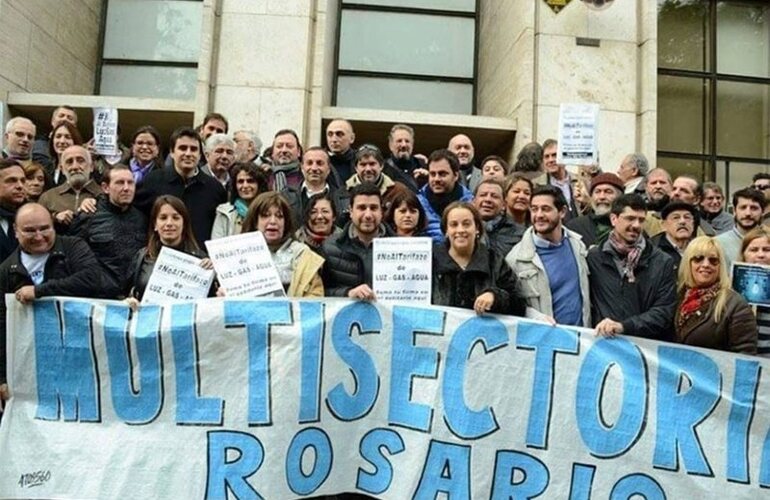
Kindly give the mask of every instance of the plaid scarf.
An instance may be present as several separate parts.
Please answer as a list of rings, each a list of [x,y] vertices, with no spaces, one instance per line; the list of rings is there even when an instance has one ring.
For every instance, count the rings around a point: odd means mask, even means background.
[[[618,256],[622,258],[622,275],[631,283],[635,282],[635,277],[634,272],[639,262],[644,246],[644,241],[642,235],[632,245],[619,238],[613,230],[609,235],[608,242],[611,247]]]
[[[720,284],[718,281],[711,286],[703,288],[687,288],[685,292],[679,308],[679,313],[676,321],[678,330],[694,315],[704,306],[716,298],[720,290]]]

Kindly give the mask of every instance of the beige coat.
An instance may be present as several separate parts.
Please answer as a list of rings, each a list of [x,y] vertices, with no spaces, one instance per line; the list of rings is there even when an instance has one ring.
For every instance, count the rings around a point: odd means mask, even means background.
[[[295,240],[292,244],[292,250],[296,252],[292,267],[293,267],[291,281],[287,293],[289,297],[299,298],[306,297],[324,297],[324,287],[320,272],[324,262],[323,258],[312,250],[305,244]]]

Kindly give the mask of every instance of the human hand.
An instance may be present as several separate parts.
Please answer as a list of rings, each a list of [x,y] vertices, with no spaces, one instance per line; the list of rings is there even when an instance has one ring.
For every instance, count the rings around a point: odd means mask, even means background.
[[[64,225],[68,225],[72,222],[74,215],[73,211],[69,210],[67,210],[60,212],[56,213],[54,217],[57,222]]]
[[[355,299],[360,300],[372,301],[376,299],[375,295],[372,289],[366,284],[362,284],[352,289],[348,292],[348,297]]]
[[[15,293],[16,298],[19,302],[23,304],[27,304],[31,302],[35,299],[35,287],[32,285],[26,285],[18,289]]]
[[[79,211],[90,214],[96,213],[96,201],[93,197],[84,199],[79,208]]]
[[[140,303],[136,298],[132,297],[128,297],[124,299],[124,301],[132,311],[136,312],[140,304]]]
[[[477,297],[474,303],[474,311],[480,315],[490,311],[494,304],[495,298],[493,293],[488,291],[483,293]]]
[[[202,259],[199,265],[204,269],[209,270],[213,270],[214,268],[212,261],[208,258],[203,258],[205,259]]]
[[[595,329],[597,336],[608,337],[613,337],[616,335],[623,333],[624,329],[622,324],[613,320],[609,318],[605,318],[605,319],[598,323]]]

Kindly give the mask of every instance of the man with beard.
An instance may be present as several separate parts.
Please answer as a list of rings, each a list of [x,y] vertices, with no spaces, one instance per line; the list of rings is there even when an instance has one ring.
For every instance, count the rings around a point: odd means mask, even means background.
[[[612,173],[602,173],[592,179],[589,194],[591,198],[591,209],[590,213],[568,221],[566,225],[569,229],[579,234],[587,248],[597,244],[601,244],[610,232],[611,228],[610,213],[614,200],[623,194],[624,184],[618,176]]]
[[[300,167],[300,158],[302,150],[298,136],[295,131],[288,129],[280,130],[275,134],[271,149],[272,166],[270,167],[268,183],[272,190],[282,192],[290,188],[296,188],[302,183],[303,179],[302,173]]]
[[[587,258],[589,270],[592,306],[592,318],[598,336],[612,336],[623,334],[662,340],[669,338],[676,305],[676,280],[671,259],[643,237],[642,228],[646,214],[646,206],[642,197],[636,194],[624,194],[614,201],[610,217],[613,228],[606,242],[589,250]]]
[[[262,142],[258,135],[252,130],[243,129],[235,132],[233,138],[235,145],[235,162],[242,163],[252,163],[258,167],[262,165],[262,160],[260,154],[262,146]]]
[[[731,230],[717,236],[716,239],[723,249],[726,261],[726,269],[731,270],[732,263],[737,260],[740,255],[740,251],[743,238],[747,232],[756,227],[761,223],[762,217],[767,201],[761,192],[753,188],[744,188],[734,193],[732,201],[735,225]]]
[[[574,180],[567,170],[564,164],[557,163],[558,141],[551,139],[547,139],[543,144],[543,165],[546,175],[546,184],[554,186],[561,190],[567,203],[567,211],[563,222],[565,223],[575,217],[578,212],[574,197],[572,186]]]
[[[734,227],[734,220],[729,213],[724,210],[725,203],[725,199],[723,191],[720,185],[714,182],[707,182],[703,184],[703,196],[700,202],[700,209],[699,214],[702,220],[707,221],[714,229],[717,234],[720,234],[730,230]]]
[[[445,236],[441,229],[441,218],[445,208],[454,201],[470,202],[473,197],[472,193],[459,182],[459,171],[460,167],[458,159],[451,151],[444,149],[433,151],[428,161],[429,181],[418,193],[418,198],[426,214],[427,227],[425,233],[437,243],[443,243]]]
[[[460,163],[460,182],[470,190],[474,191],[482,178],[482,173],[479,167],[474,164],[475,149],[471,140],[466,134],[459,134],[452,137],[449,142],[447,148],[457,156]]]
[[[391,157],[387,159],[384,170],[393,180],[401,182],[415,192],[425,184],[428,178],[428,171],[422,156],[413,155],[415,135],[413,127],[403,124],[397,124],[392,127],[388,137],[388,145],[391,152]]]
[[[16,213],[20,206],[24,204],[26,197],[24,188],[25,182],[25,175],[21,166],[16,160],[6,159],[0,159],[0,230],[0,262],[4,261],[17,247],[18,243],[13,226]]]
[[[227,190],[231,183],[229,172],[235,158],[235,142],[225,134],[213,134],[205,141],[205,152],[206,164],[200,168],[202,172],[216,179]]]
[[[82,202],[86,199],[96,198],[101,192],[100,188],[91,178],[93,167],[91,156],[83,146],[73,145],[66,149],[61,155],[60,159],[61,167],[66,179],[65,183],[43,193],[38,202],[47,208],[53,215],[56,224],[62,227],[68,227],[71,223]]]
[[[521,240],[506,257],[506,262],[516,274],[520,295],[524,297],[529,307],[559,324],[591,327],[588,269],[586,261],[586,249],[579,235],[563,227],[562,222],[567,210],[567,203],[561,190],[554,186],[539,186],[533,192],[530,206],[532,225],[525,232]]]
[[[763,216],[763,223],[767,224],[770,223],[770,173],[758,173],[753,176],[752,181],[752,187],[757,190],[763,193],[767,201],[764,215]]]
[[[334,174],[330,176],[330,183],[336,188],[341,187],[341,183],[350,178],[355,172],[355,166],[356,162],[355,155],[356,151],[351,147],[355,140],[355,134],[352,125],[347,119],[337,118],[331,121],[327,127],[326,132],[326,139],[332,171]]]
[[[523,228],[515,223],[507,214],[504,196],[504,187],[501,182],[494,179],[485,179],[480,182],[474,192],[473,204],[477,209],[485,226],[484,237],[483,235],[485,245],[498,253],[501,257],[505,257],[520,240],[523,233]]]
[[[670,257],[674,265],[674,272],[678,271],[682,256],[685,249],[688,244],[694,237],[695,220],[697,215],[696,207],[680,201],[674,201],[665,206],[661,212],[663,232],[651,238],[651,242]]]
[[[650,170],[647,176],[645,186],[645,196],[648,212],[650,211],[659,213],[668,203],[672,188],[672,180],[670,174],[664,169],[659,167]]]

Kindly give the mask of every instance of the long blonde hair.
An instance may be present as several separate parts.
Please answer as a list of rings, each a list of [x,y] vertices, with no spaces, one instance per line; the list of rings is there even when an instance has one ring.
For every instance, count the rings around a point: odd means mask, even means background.
[[[691,261],[695,256],[700,255],[708,256],[711,252],[715,253],[719,261],[719,272],[718,276],[719,290],[715,301],[714,320],[719,322],[725,309],[726,303],[731,286],[730,278],[726,268],[724,253],[720,245],[714,238],[707,236],[699,236],[692,240],[685,249],[678,272],[678,291],[681,297],[688,288],[697,288],[692,272]]]

